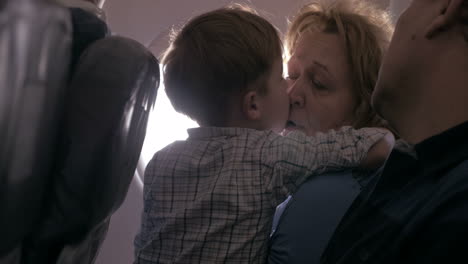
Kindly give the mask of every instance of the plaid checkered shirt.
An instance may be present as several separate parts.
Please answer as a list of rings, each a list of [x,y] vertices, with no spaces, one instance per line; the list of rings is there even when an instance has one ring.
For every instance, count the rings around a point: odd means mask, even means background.
[[[320,133],[313,137],[307,137],[301,132],[292,132],[285,136],[281,136],[273,132],[241,128],[224,128],[202,127],[188,130],[189,138],[184,141],[177,141],[156,153],[146,168],[144,183],[144,206],[141,229],[135,240],[135,263],[264,263],[267,255],[267,244],[275,208],[308,177],[328,171],[334,171],[358,166],[371,146],[385,135],[386,131],[372,128],[356,130],[346,126],[340,130]]]

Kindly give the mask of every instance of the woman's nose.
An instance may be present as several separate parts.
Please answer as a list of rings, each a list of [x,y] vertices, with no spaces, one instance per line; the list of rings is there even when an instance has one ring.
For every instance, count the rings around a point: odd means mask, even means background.
[[[301,92],[300,91],[299,87],[297,87],[296,83],[291,86],[290,86],[288,90],[288,94],[290,99],[290,104],[291,108],[298,107],[300,107],[299,108],[304,106],[304,98]]]

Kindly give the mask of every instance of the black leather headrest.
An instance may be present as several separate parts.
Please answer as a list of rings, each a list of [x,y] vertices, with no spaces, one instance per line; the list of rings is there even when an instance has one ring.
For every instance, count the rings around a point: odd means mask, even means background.
[[[106,23],[93,14],[82,9],[78,8],[70,8],[71,16],[72,20],[73,34],[72,51],[70,73],[71,71],[70,77],[72,77],[77,63],[79,59],[82,54],[90,45],[96,41],[105,37],[110,34],[108,27]]]
[[[0,59],[0,137],[0,257],[19,245],[38,219],[47,185],[53,170],[57,137],[66,84],[65,83],[69,61],[71,30],[69,11],[44,1],[10,1],[1,12],[2,19],[0,29],[1,40]]]
[[[53,263],[65,246],[79,244],[87,234],[111,215],[122,203],[135,172],[146,133],[146,127],[150,111],[155,102],[159,80],[159,65],[157,60],[144,46],[133,40],[121,37],[107,37],[92,44],[81,56],[70,84],[66,104],[65,130],[62,134],[61,153],[57,158],[58,163],[51,195],[48,200],[46,213],[27,244],[28,251],[23,257],[32,263]]]

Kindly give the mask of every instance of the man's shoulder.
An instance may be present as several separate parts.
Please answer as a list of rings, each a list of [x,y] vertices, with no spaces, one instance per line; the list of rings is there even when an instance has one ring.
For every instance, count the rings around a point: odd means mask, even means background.
[[[464,222],[468,221],[468,160],[465,160],[457,164],[440,173],[433,178],[431,178],[432,191],[427,192],[424,205],[419,210],[420,214],[414,216],[427,223],[431,228],[429,229],[440,228],[448,223],[452,223],[456,225],[461,221]],[[421,190],[425,188],[424,184],[420,189]],[[427,232],[432,232],[431,230],[427,230]]]
[[[448,176],[457,177],[461,175],[465,175],[468,174],[468,159],[464,160],[451,167],[445,174]]]

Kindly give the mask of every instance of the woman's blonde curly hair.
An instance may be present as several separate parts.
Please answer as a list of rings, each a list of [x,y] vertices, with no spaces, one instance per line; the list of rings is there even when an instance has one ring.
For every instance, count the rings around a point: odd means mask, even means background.
[[[287,60],[294,53],[298,40],[303,32],[317,31],[327,33],[338,34],[342,39],[345,45],[353,82],[352,86],[358,99],[355,115],[356,117],[353,127],[358,128],[369,126],[387,126],[386,122],[378,116],[371,106],[371,95],[377,80],[380,67],[384,54],[390,42],[394,27],[387,11],[378,8],[368,1],[360,0],[338,0],[334,1],[316,1],[303,6],[289,24],[288,30],[285,36],[285,48]]]

